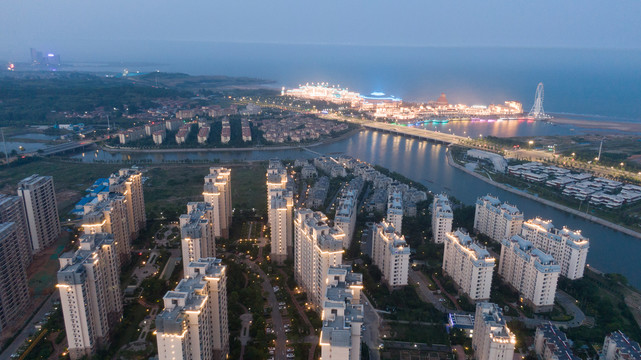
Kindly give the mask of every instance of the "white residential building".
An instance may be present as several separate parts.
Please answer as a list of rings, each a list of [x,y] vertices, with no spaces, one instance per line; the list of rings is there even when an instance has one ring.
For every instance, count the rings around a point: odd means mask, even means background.
[[[474,360],[512,360],[514,355],[514,350],[516,341],[516,337],[507,326],[500,307],[496,304],[486,302],[477,304],[475,316],[472,344],[474,351]]]
[[[358,209],[357,207],[358,203],[358,195],[356,190],[347,190],[339,199],[334,220],[335,225],[339,227],[345,234],[343,247],[348,250],[351,244],[356,225],[356,220]]]
[[[38,253],[53,244],[57,240],[60,233],[60,225],[53,180],[52,176],[41,176],[34,174],[20,181],[18,185],[18,195],[22,199],[26,215],[29,235],[32,249],[34,254]]]
[[[522,299],[534,308],[534,312],[547,312],[553,309],[558,279],[561,269],[555,259],[550,255],[534,247],[532,243],[524,239],[519,235],[515,235],[508,239],[503,239],[498,272],[502,278],[519,292]]]
[[[220,167],[210,167],[210,173],[203,179],[205,180],[203,196],[206,203],[213,207],[214,211],[214,222],[213,226],[215,237],[229,238],[229,229],[231,225],[232,215],[231,190],[231,169]]]
[[[98,348],[108,343],[109,339],[109,333],[122,316],[123,302],[120,286],[120,265],[115,247],[113,235],[101,233],[92,235],[86,234],[80,238],[80,247],[76,252],[66,253],[60,256],[60,269],[57,274],[59,293],[64,319],[69,355],[72,360],[93,356]]]
[[[18,196],[13,196],[4,194],[0,194],[0,223],[14,223],[18,242],[16,246],[19,251],[20,258],[24,268],[26,269],[31,262],[32,258],[32,251],[24,205],[21,198]]]
[[[122,263],[126,262],[130,257],[131,246],[130,244],[131,232],[129,229],[129,221],[127,211],[126,197],[117,193],[109,192],[102,192],[97,194],[96,199],[84,205],[84,215],[82,221],[82,227],[85,234],[94,234],[105,233],[112,234],[114,239],[117,252]]]
[[[478,199],[477,198],[474,223],[474,229],[479,232],[488,236],[495,241],[499,242],[503,240],[519,233],[524,220],[523,213],[519,211],[517,207],[506,203],[501,204],[498,198],[488,194]]]
[[[574,355],[572,351],[572,347],[570,342],[564,333],[554,325],[550,323],[548,324],[543,324],[538,326],[536,330],[534,344],[536,354],[543,360],[579,360],[580,358]]]
[[[129,226],[128,226],[132,239],[136,238],[139,234],[141,230],[145,228],[146,224],[146,218],[144,196],[142,178],[142,174],[139,170],[128,168],[124,168],[111,175],[109,179],[109,191],[118,193],[125,197],[127,215]]]
[[[402,234],[403,205],[402,198],[402,192],[398,191],[391,191],[388,197],[388,201],[387,212],[386,220],[393,225],[395,230]]]
[[[373,264],[379,268],[385,281],[389,287],[396,288],[408,285],[410,248],[405,239],[394,227],[392,223],[384,221],[375,225],[374,230],[372,248],[372,254]]]
[[[490,296],[493,270],[495,266],[495,260],[484,247],[473,241],[469,235],[460,230],[456,230],[455,232],[446,234],[443,261],[442,267],[444,272],[452,278],[462,292],[468,296],[471,300],[476,301],[488,300]]]
[[[327,217],[320,212],[315,212],[309,209],[299,209],[295,213],[294,273],[297,283],[303,288],[314,307],[320,312],[326,284],[326,277],[330,267],[341,265],[344,251],[342,247],[344,234],[338,227],[329,227]]]
[[[361,332],[361,327],[363,323],[364,309],[360,302],[360,294],[362,287],[362,274],[352,272],[350,266],[345,265],[337,267],[330,267],[327,277],[327,284],[322,309],[321,318],[323,322],[320,338],[321,360],[360,360]]]
[[[166,131],[164,130],[158,130],[160,131],[155,131],[152,135],[152,139],[155,145],[160,145],[163,143],[166,138]]]
[[[184,273],[187,274],[190,263],[199,259],[204,258],[215,257],[216,253],[215,243],[215,239],[212,221],[214,212],[212,207],[208,204],[204,202],[190,202],[187,206],[187,214],[181,215],[179,219],[181,234],[181,245]]]
[[[175,290],[167,292],[164,298],[164,308],[156,318],[156,335],[159,360],[222,360],[228,358],[229,348],[229,331],[228,326],[226,285],[227,279],[226,266],[221,264],[220,259],[210,258],[204,258],[188,264],[186,276],[177,286]]]
[[[293,247],[293,209],[294,205],[293,194],[290,190],[274,189],[272,193],[268,215],[271,234],[271,259],[277,262],[282,263],[287,257],[292,255]]]
[[[271,207],[271,199],[273,190],[283,190],[287,189],[289,179],[287,175],[287,170],[279,159],[271,159],[270,158],[266,176],[267,192],[267,208],[270,209]]]
[[[434,199],[432,209],[432,223],[433,241],[437,244],[441,244],[445,242],[446,233],[452,232],[453,218],[453,212],[448,197],[444,194],[439,194],[434,196]]]
[[[525,239],[533,243],[534,246],[553,256],[561,267],[561,275],[573,280],[583,277],[589,246],[589,240],[583,236],[579,230],[574,231],[565,227],[562,229],[556,229],[550,220],[543,220],[539,218],[535,218],[525,222],[522,227],[521,236]]]
[[[620,331],[616,331],[606,336],[604,342],[601,354],[599,360],[641,360],[641,347],[638,342],[634,341],[622,332]]]
[[[0,269],[0,334],[4,337],[11,334],[5,331],[6,328],[16,325],[16,320],[23,315],[31,299],[30,297],[26,270],[22,250],[22,243],[24,239],[21,231],[19,236],[18,228],[15,223],[11,222],[0,223],[0,258],[2,262]]]

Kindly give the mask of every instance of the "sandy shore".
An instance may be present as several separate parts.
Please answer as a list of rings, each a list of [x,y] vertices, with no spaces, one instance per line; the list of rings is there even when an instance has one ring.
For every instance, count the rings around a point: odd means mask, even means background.
[[[641,132],[641,121],[637,122],[620,122],[604,121],[581,119],[570,119],[562,117],[555,117],[550,120],[550,122],[555,123],[569,125],[586,128],[599,129],[614,130],[626,132]]]

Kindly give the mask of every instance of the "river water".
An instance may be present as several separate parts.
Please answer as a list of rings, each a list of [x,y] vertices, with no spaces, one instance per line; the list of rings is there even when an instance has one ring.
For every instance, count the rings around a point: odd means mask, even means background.
[[[553,220],[556,227],[568,226],[573,229],[580,229],[584,235],[592,241],[587,263],[597,269],[606,272],[620,273],[626,276],[635,287],[641,288],[641,275],[636,257],[641,253],[641,240],[520,196],[497,188],[449,165],[446,158],[446,146],[374,131],[363,131],[348,138],[336,142],[312,147],[313,151],[328,154],[346,154],[365,161],[382,166],[424,184],[433,192],[445,192],[468,204],[474,204],[477,197],[490,193],[497,196],[502,200],[517,205],[527,218],[538,216]],[[102,161],[113,162],[125,161],[162,163],[188,160],[202,160],[228,162],[234,162],[252,160],[265,160],[276,157],[284,159],[311,158],[317,156],[312,152],[300,149],[293,150],[217,152],[153,153],[110,153],[105,151],[89,152],[73,156],[84,162]]]

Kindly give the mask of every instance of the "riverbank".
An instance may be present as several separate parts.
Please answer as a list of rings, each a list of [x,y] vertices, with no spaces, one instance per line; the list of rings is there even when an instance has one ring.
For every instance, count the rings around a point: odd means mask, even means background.
[[[362,127],[358,127],[347,132],[337,137],[329,138],[310,144],[279,146],[247,147],[239,148],[176,148],[154,149],[147,149],[120,147],[114,147],[107,145],[99,145],[99,148],[104,151],[115,152],[144,153],[174,153],[197,152],[230,152],[253,151],[276,151],[300,149],[315,147],[340,141],[348,138],[364,130]]]
[[[607,227],[633,237],[641,239],[641,233],[632,230],[617,224],[613,223],[592,215],[587,214],[571,208],[546,199],[543,199],[539,197],[508,186],[490,179],[473,171],[471,171],[456,163],[453,159],[451,153],[448,148],[447,155],[447,161],[449,165],[492,185],[504,190],[557,209],[583,218],[590,221]]]

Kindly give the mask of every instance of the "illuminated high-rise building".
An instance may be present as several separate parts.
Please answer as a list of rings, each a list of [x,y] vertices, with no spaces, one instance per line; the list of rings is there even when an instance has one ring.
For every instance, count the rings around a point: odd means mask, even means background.
[[[215,242],[214,229],[212,220],[214,211],[210,205],[204,202],[190,202],[187,206],[187,214],[181,215],[179,219],[181,234],[181,244],[184,273],[188,274],[188,268],[191,262],[203,258],[215,257],[216,253]]]
[[[137,237],[141,230],[145,227],[146,222],[145,206],[142,179],[142,174],[139,170],[133,169],[120,169],[118,173],[112,174],[109,179],[109,191],[122,194],[125,198],[128,222],[128,227],[132,238]]]
[[[300,209],[296,211],[295,220],[294,273],[297,283],[303,288],[314,307],[319,311],[324,294],[328,269],[333,266],[342,265],[343,245],[343,238],[345,234],[338,228],[329,226],[327,217],[320,212],[315,212],[309,209]]]
[[[109,334],[122,316],[123,306],[123,298],[120,286],[120,266],[114,240],[111,234],[102,233],[98,234],[85,234],[80,239],[80,247],[77,251],[63,254],[59,257],[60,269],[57,274],[57,287],[60,293],[60,298],[64,319],[69,355],[72,360],[90,357],[101,347],[109,343]]]
[[[23,261],[21,246],[22,237],[18,235],[18,228],[15,223],[11,222],[0,223],[0,258],[2,265],[0,268],[0,334],[6,335],[5,330],[8,326],[12,326],[17,319],[22,316],[30,300],[26,271]]]
[[[214,210],[214,222],[213,227],[215,237],[229,238],[229,229],[231,225],[232,217],[231,188],[231,171],[229,168],[217,167],[210,167],[210,173],[205,178],[204,190],[203,194],[205,202],[209,204]]]
[[[189,263],[185,278],[180,281],[175,290],[167,292],[164,298],[164,309],[156,318],[156,335],[159,360],[223,360],[228,357],[229,349],[229,335],[227,311],[226,266],[221,264],[220,259],[210,258],[204,258]]]
[[[54,244],[60,233],[60,225],[53,180],[52,176],[40,176],[35,174],[20,181],[18,185],[18,194],[22,199],[26,215],[29,235],[33,252],[35,254]]]

